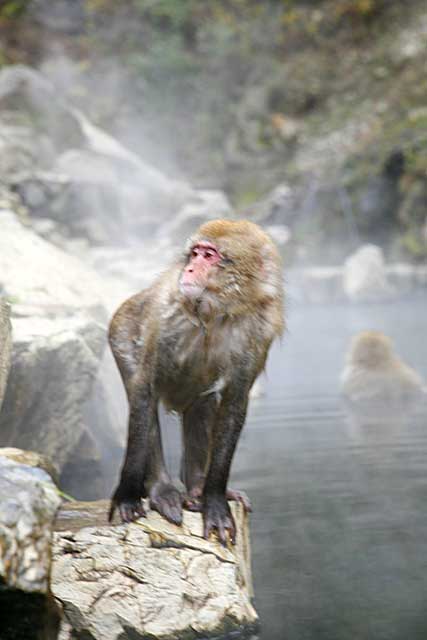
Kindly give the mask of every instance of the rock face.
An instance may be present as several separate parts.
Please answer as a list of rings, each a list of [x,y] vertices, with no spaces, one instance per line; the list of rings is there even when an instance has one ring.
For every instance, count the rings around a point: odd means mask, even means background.
[[[130,525],[110,526],[106,524],[107,503],[102,501],[97,503],[71,503],[61,511],[56,526],[52,579],[52,591],[63,607],[64,617],[59,638],[63,640],[84,636],[95,640],[118,640],[126,637],[133,638],[155,637],[159,640],[217,636],[233,630],[242,631],[256,626],[257,616],[251,602],[252,590],[250,568],[250,549],[247,517],[240,506],[232,505],[238,531],[236,548],[226,549],[216,542],[204,540],[202,536],[202,519],[200,514],[185,512],[183,526],[179,527],[169,524],[158,514],[154,512]]]
[[[77,309],[84,310],[105,319],[106,313],[102,310],[104,285],[101,278],[97,274],[86,267],[79,260],[46,242],[18,219],[13,211],[0,208],[0,292],[7,295],[13,305],[13,312],[28,316],[35,315],[58,315],[58,313],[73,312]]]
[[[11,210],[0,210],[0,288],[12,303],[12,317],[14,340],[11,371],[0,417],[0,446],[21,447],[49,455],[59,472],[61,488],[83,499],[92,499],[108,495],[121,454],[125,413],[124,406],[121,420],[115,418],[119,411],[112,406],[117,394],[118,376],[110,361],[104,362],[108,314],[103,301],[110,293],[108,284],[76,258],[49,244],[20,222]]]
[[[48,455],[60,471],[60,485],[68,492],[90,498],[105,495],[108,490],[99,442],[92,432],[92,425],[85,422],[84,409],[89,400],[105,345],[105,329],[89,317],[76,315],[71,317],[61,316],[54,319],[36,317],[14,319],[14,346],[11,371],[0,420],[0,441],[3,445],[32,449]],[[119,447],[117,441],[114,446]]]
[[[11,327],[9,316],[10,316],[10,309],[6,302],[0,298],[0,410],[1,407],[7,380],[9,372],[12,346]]]
[[[3,69],[0,73],[0,142],[2,175],[19,195],[33,218],[43,224],[38,228],[48,230],[55,223],[60,233],[69,237],[77,237],[96,245],[134,244],[136,236],[142,243],[163,225],[167,236],[170,216],[181,213],[181,224],[193,216],[204,221],[210,217],[229,214],[230,206],[222,192],[196,191],[185,182],[171,179],[147,164],[112,137],[88,121],[86,117],[59,96],[54,86],[41,73],[21,65]]]
[[[48,457],[33,451],[24,450],[13,447],[2,447],[0,450],[0,456],[19,464],[20,464],[41,469],[47,473],[56,485],[58,481],[58,474],[57,470]]]
[[[0,637],[4,640],[14,640],[21,637],[27,640],[53,640],[56,636],[58,624],[58,614],[49,590],[51,559],[51,541],[53,520],[60,503],[60,499],[51,479],[44,471],[18,463],[0,456]]]

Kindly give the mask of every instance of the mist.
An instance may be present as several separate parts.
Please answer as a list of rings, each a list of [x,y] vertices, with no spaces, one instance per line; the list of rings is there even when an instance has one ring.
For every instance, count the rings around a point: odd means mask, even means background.
[[[108,322],[120,303],[152,283],[180,253],[194,230],[208,220],[248,218],[262,226],[278,245],[284,264],[286,332],[273,348],[251,404],[232,470],[231,485],[247,492],[252,501],[251,528],[256,607],[261,619],[260,639],[423,640],[427,635],[425,514],[427,438],[427,343],[424,338],[427,307],[427,193],[426,112],[427,13],[423,3],[339,0],[328,2],[210,2],[146,0],[131,3],[32,0],[0,6],[0,296],[10,305],[14,345],[8,383],[0,414],[0,446],[30,449],[53,457],[62,489],[81,501],[109,498],[117,480],[125,448],[128,408],[122,382],[106,341]],[[415,381],[410,394],[393,366],[356,373],[374,411],[367,414],[356,394],[347,398],[341,381],[354,335],[373,330],[391,339],[396,358]],[[161,418],[165,458],[176,479],[180,473],[181,437],[178,417],[163,410]]]

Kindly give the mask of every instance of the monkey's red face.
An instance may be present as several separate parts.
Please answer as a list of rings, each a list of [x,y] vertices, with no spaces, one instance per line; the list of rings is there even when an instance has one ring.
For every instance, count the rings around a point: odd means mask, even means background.
[[[212,272],[217,270],[218,263],[221,261],[222,257],[217,248],[213,243],[207,241],[203,241],[192,246],[188,262],[183,271],[180,280],[180,288],[182,293],[189,298],[198,298],[202,294],[206,287],[210,276]]]

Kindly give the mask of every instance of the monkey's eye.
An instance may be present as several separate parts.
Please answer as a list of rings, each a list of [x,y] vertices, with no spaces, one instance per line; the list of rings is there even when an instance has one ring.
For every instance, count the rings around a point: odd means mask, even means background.
[[[193,260],[193,258],[200,257],[210,263],[215,263],[219,261],[221,257],[217,250],[213,247],[207,246],[201,244],[193,247],[190,252],[190,256]]]

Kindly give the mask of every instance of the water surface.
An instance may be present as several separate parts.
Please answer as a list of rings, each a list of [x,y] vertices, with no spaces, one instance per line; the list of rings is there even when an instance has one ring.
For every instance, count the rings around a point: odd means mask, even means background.
[[[427,297],[419,297],[396,303],[361,305],[291,306],[288,310],[288,332],[281,344],[274,347],[268,365],[268,375],[264,382],[267,395],[253,402],[234,463],[231,486],[246,490],[251,498],[254,510],[251,518],[253,566],[257,609],[261,618],[263,640],[427,640],[427,421],[421,412],[407,425],[397,429],[354,433],[349,427],[338,395],[338,379],[350,337],[356,332],[367,329],[381,330],[392,337],[400,356],[427,379]]]

